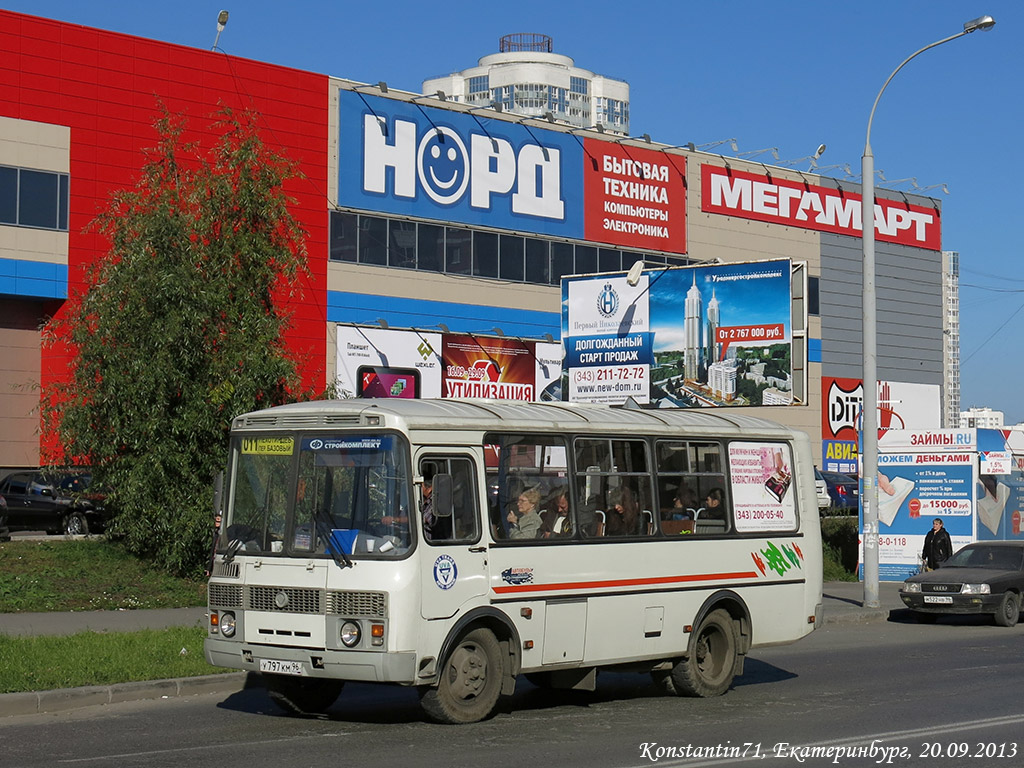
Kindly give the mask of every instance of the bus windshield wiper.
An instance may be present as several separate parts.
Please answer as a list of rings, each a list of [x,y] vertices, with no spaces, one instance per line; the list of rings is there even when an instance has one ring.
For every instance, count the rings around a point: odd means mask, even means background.
[[[325,523],[334,522],[327,518],[324,510],[317,508],[314,511],[314,522],[317,530],[320,535],[326,541],[325,548],[332,557],[336,564],[340,568],[353,567],[353,562],[344,551],[339,541],[337,547],[332,546],[334,543],[331,532],[333,528]]]

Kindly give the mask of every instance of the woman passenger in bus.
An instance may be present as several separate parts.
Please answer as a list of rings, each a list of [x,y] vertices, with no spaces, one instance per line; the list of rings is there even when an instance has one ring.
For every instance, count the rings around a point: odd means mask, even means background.
[[[543,522],[537,509],[540,499],[540,493],[534,488],[528,488],[519,495],[517,502],[517,509],[510,510],[507,520],[511,527],[509,537],[513,539],[529,539],[538,537]]]
[[[636,535],[638,531],[639,508],[635,500],[631,488],[623,487],[609,492],[608,499],[610,507],[606,514],[606,521],[605,536],[623,536]]]

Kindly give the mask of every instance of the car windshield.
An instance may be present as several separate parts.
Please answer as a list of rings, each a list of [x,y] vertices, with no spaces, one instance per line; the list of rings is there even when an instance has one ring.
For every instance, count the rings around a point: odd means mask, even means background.
[[[956,553],[945,563],[943,567],[982,568],[997,570],[1022,570],[1024,566],[1024,549],[1016,547],[1011,547],[991,545],[971,545],[960,550]]]
[[[237,448],[229,509],[218,547],[223,551],[236,548],[243,553],[348,555],[396,557],[406,553],[410,544],[408,455],[400,438],[390,435],[353,435],[335,437],[308,437],[274,436],[241,439]]]

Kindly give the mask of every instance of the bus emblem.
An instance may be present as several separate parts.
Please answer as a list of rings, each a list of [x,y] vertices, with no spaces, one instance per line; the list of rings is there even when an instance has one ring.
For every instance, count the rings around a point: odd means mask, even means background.
[[[502,580],[509,584],[514,585],[533,583],[534,577],[532,568],[509,568],[501,572]]]
[[[433,573],[435,582],[440,589],[447,590],[454,586],[457,579],[457,567],[453,558],[447,555],[441,555],[436,560],[433,567]]]

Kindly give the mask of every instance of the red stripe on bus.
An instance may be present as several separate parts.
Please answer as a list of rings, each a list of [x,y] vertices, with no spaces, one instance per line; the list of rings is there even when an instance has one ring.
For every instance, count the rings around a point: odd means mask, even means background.
[[[757,578],[758,574],[754,571],[743,572],[685,575],[645,578],[551,584],[530,584],[496,587],[492,588],[495,593],[502,594],[525,592],[575,590],[576,589],[589,589],[652,585],[734,579],[750,579]]]

